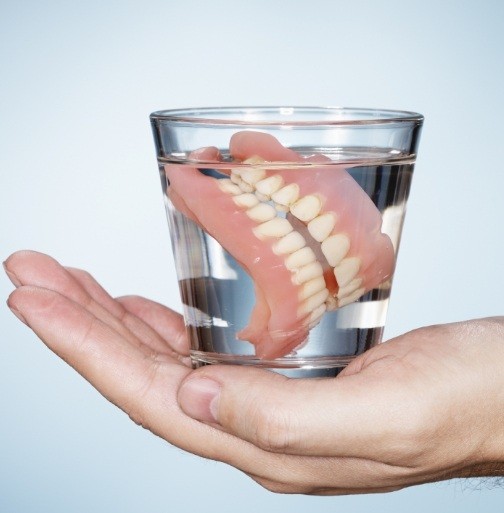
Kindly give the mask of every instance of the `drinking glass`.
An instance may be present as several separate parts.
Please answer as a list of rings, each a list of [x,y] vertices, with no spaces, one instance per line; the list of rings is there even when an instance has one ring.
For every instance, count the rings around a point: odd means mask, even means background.
[[[158,111],[150,116],[188,338],[193,365],[218,364],[251,365],[275,370],[294,377],[334,376],[355,357],[381,342],[423,118],[419,113],[359,108],[314,107],[227,107],[223,108],[194,108]]]

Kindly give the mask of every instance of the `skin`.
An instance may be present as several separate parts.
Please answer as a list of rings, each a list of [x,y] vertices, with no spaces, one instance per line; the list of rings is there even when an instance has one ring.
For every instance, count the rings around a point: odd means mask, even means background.
[[[127,413],[133,421],[181,448],[204,457],[223,461],[245,472],[264,487],[275,492],[332,495],[391,491],[415,484],[457,477],[504,476],[504,316],[417,329],[376,347],[355,360],[336,379],[294,380],[263,370],[225,366],[209,366],[191,371],[183,322],[180,315],[157,303],[135,296],[112,299],[87,272],[63,267],[46,255],[26,251],[13,254],[3,265],[16,288],[8,298],[8,306],[47,346],[88,380],[102,395]]]

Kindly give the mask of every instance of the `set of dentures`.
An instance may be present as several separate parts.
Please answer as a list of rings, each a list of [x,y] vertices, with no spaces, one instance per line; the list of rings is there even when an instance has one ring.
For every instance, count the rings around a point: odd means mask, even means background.
[[[253,230],[254,235],[261,240],[273,239],[272,251],[277,255],[285,256],[284,265],[292,274],[292,283],[299,286],[300,318],[311,312],[310,324],[317,322],[326,310],[331,310],[342,307],[355,301],[364,294],[365,290],[362,286],[362,278],[358,277],[361,261],[358,257],[346,257],[350,248],[350,239],[345,233],[334,233],[338,218],[337,214],[331,211],[323,212],[323,201],[319,195],[310,194],[300,197],[300,186],[296,183],[287,183],[280,174],[266,175],[266,170],[257,166],[265,162],[260,157],[253,157],[243,162],[254,167],[232,169],[229,179],[218,180],[221,190],[233,196],[234,203],[245,211],[246,215],[258,224]],[[321,252],[332,269],[339,288],[334,298],[326,286],[323,266],[301,233],[295,230],[289,219],[280,215],[281,212],[289,213],[301,222],[305,223],[308,232],[312,238],[320,244]]]
[[[367,195],[342,165],[335,165],[321,155],[306,158],[283,146],[271,135],[258,132],[243,131],[234,135],[230,142],[230,152],[237,164],[224,170],[218,148],[203,148],[192,153],[190,159],[218,162],[229,178],[218,179],[203,175],[195,168],[180,166],[166,167],[166,174],[170,183],[169,196],[175,207],[217,239],[251,276],[255,285],[256,303],[247,326],[237,333],[238,338],[249,341],[256,346],[256,354],[263,358],[275,358],[287,354],[306,340],[310,329],[318,323],[326,311],[343,307],[358,300],[361,296],[390,278],[394,264],[394,250],[389,237],[381,232],[382,216]]]

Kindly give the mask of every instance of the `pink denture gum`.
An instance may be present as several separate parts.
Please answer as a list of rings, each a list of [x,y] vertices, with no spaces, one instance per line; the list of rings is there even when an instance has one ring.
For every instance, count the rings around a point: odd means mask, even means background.
[[[317,324],[326,311],[346,306],[391,277],[394,265],[394,251],[390,238],[381,232],[382,216],[369,197],[342,165],[338,165],[321,155],[305,157],[283,146],[272,135],[251,131],[235,133],[230,142],[230,152],[236,166],[223,171],[229,178],[218,179],[202,174],[194,167],[171,165],[165,169],[170,184],[168,194],[175,208],[194,221],[219,242],[239,263],[254,281],[256,301],[247,326],[237,333],[238,338],[253,343],[258,357],[268,359],[284,356],[305,342],[311,328]],[[190,155],[190,160],[223,163],[220,154],[215,147],[198,149]]]

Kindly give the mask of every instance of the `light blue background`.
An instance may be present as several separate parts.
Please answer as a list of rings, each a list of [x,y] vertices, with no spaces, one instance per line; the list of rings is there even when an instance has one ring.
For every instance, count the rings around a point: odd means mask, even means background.
[[[179,309],[178,294],[148,118],[149,112],[163,108],[211,105],[263,104],[340,105],[417,110],[426,116],[388,322],[387,338],[422,325],[503,313],[503,266],[504,174],[502,168],[504,5],[501,1],[349,1],[237,1],[39,1],[0,1],[0,248],[3,259],[16,249],[31,248],[52,254],[66,264],[88,268],[113,294],[139,293]],[[139,428],[43,346],[30,331],[0,307],[0,512],[7,513],[216,511],[221,512],[452,512],[503,511],[504,489],[482,481],[455,481],[421,486],[386,495],[323,498],[275,495],[263,490],[235,469],[188,455]],[[6,277],[0,277],[1,296],[6,298],[12,288]]]

